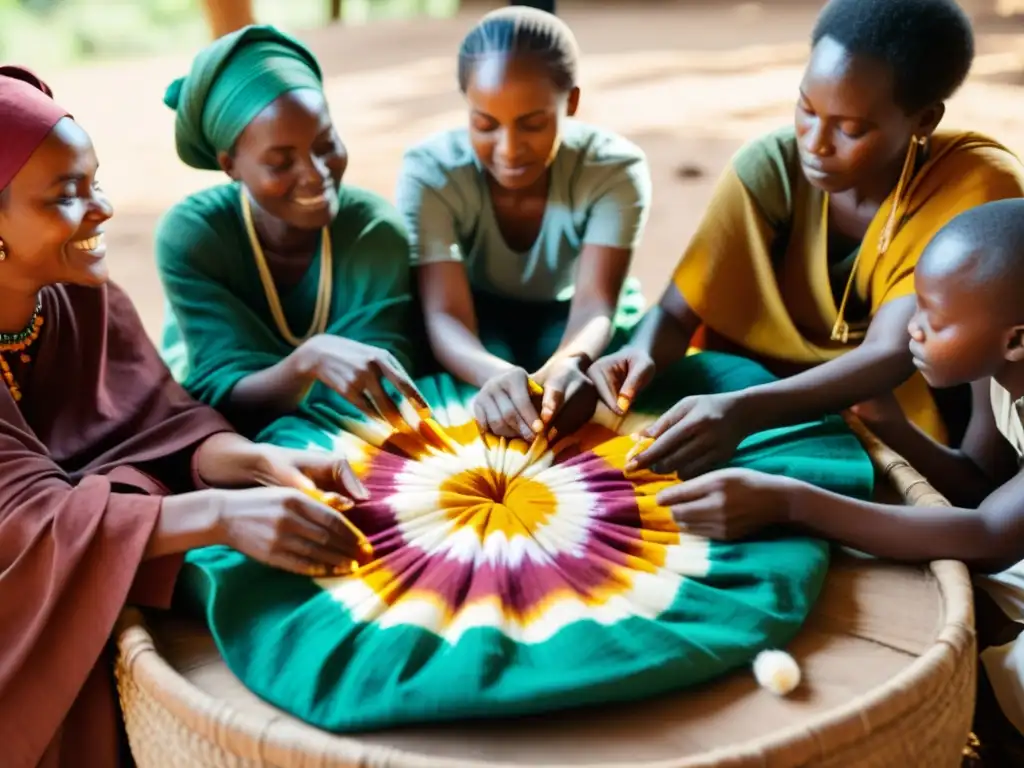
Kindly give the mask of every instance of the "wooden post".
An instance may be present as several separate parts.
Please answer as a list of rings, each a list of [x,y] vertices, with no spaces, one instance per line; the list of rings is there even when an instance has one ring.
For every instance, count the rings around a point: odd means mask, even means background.
[[[255,23],[252,5],[252,0],[202,0],[201,5],[213,38],[216,39],[244,27]]]
[[[536,8],[554,14],[556,0],[511,0],[510,5],[518,5]]]

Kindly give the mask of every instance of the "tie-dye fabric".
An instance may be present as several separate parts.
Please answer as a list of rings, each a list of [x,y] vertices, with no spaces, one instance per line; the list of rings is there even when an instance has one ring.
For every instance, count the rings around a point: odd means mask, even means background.
[[[472,391],[443,376],[419,382],[433,409],[434,421],[421,422],[410,406],[402,409],[411,426],[396,431],[382,424],[352,423],[351,433],[326,437],[304,421],[284,419],[267,436],[282,444],[330,447],[346,453],[373,497],[347,514],[370,537],[374,560],[347,577],[312,579],[275,572],[223,547],[189,554],[180,592],[203,611],[229,667],[256,695],[327,731],[346,732],[421,722],[537,713],[578,705],[637,699],[706,681],[750,661],[761,648],[784,646],[799,628],[817,596],[827,568],[827,545],[804,537],[729,544],[715,543],[680,531],[654,497],[673,477],[623,471],[633,434],[682,395],[732,390],[770,380],[765,370],[746,360],[710,353],[687,359],[639,398],[634,413],[620,423],[605,410],[580,431],[551,445],[481,436],[469,413]],[[866,455],[838,416],[804,425],[754,435],[742,445],[732,464],[792,475],[864,499],[872,493],[872,468]]]

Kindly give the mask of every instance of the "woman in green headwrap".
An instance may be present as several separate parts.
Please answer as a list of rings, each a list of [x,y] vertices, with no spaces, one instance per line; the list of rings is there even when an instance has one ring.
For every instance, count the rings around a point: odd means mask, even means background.
[[[329,432],[356,409],[371,415],[385,403],[384,381],[419,403],[419,395],[405,371],[412,346],[406,337],[411,308],[408,244],[398,213],[383,199],[365,190],[340,185],[348,155],[330,118],[318,62],[303,44],[269,26],[249,26],[216,41],[196,57],[189,75],[171,84],[164,101],[177,112],[175,131],[178,157],[194,168],[224,171],[231,180],[188,197],[164,215],[155,238],[158,268],[169,301],[162,353],[176,376],[193,395],[226,413],[243,431],[277,442],[320,443],[310,422]]]

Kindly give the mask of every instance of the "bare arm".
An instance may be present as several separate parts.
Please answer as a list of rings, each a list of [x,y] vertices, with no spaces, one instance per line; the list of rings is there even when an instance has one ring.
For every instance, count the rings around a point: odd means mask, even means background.
[[[995,573],[1024,558],[1024,473],[1020,473],[985,499],[978,509],[940,507],[926,508],[867,503],[822,490],[807,484],[795,483],[787,493],[789,521],[804,530],[879,557],[896,560],[922,562],[939,559],[958,559],[973,569]]]
[[[749,424],[751,433],[795,423],[845,409],[883,393],[890,392],[910,377],[915,370],[909,348],[907,325],[914,311],[915,301],[913,297],[905,297],[890,302],[881,308],[873,319],[863,342],[857,347],[835,359],[793,376],[746,390],[738,396],[744,424]]]
[[[585,245],[579,258],[576,288],[571,304],[566,328],[556,353],[542,368],[535,378],[543,384],[547,374],[559,361],[574,357],[583,356],[590,360],[595,360],[604,352],[613,335],[613,322],[622,288],[628,272],[632,254],[632,250],[594,245]]]
[[[468,279],[463,264],[456,262],[425,263],[417,269],[419,286],[426,327],[432,350],[439,363],[456,377],[476,387],[481,387],[493,377],[514,367],[509,363],[488,352],[479,337],[477,321]]]
[[[144,554],[145,559],[153,559],[172,554],[178,554],[202,547],[224,543],[219,524],[222,515],[223,493],[213,490],[201,490],[162,498],[160,513]],[[201,443],[194,453],[193,466],[199,480],[208,485],[228,488],[254,485],[258,474],[267,462],[266,450],[275,450],[251,441],[235,433],[225,432],[211,436]]]
[[[670,282],[664,292],[658,305],[650,309],[638,327],[629,346],[639,349],[650,356],[658,370],[670,365],[685,356],[693,336],[701,324],[701,320],[689,305],[679,291],[674,282]]]
[[[218,525],[220,502],[219,495],[213,491],[199,491],[163,498],[160,513],[144,553],[144,560],[156,559],[164,556],[183,553],[195,549],[224,543],[221,539]]]
[[[893,418],[871,423],[871,429],[888,445],[905,458],[933,484],[935,488],[954,504],[975,508],[999,485],[1014,476],[1017,468],[1017,458],[1011,447],[998,431],[992,412],[990,382],[986,379],[972,384],[972,410],[971,419],[960,449],[954,449],[937,443],[904,418]]]
[[[634,332],[631,341],[621,349],[594,362],[586,372],[600,398],[614,413],[623,414],[635,397],[650,381],[657,371],[671,365],[685,356],[694,334],[701,324],[701,320],[685,300],[672,281],[664,292],[659,304],[648,311]]]
[[[310,364],[304,359],[303,346],[294,352],[270,367],[251,374],[241,379],[232,390],[229,396],[230,408],[236,411],[257,410],[268,411],[273,414],[282,414],[292,412],[301,404],[315,381]]]

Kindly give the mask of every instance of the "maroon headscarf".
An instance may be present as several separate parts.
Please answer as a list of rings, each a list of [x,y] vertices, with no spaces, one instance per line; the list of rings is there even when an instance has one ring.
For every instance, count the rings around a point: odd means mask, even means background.
[[[70,114],[54,101],[50,88],[29,70],[15,66],[0,66],[0,190],[5,189],[57,123]]]

